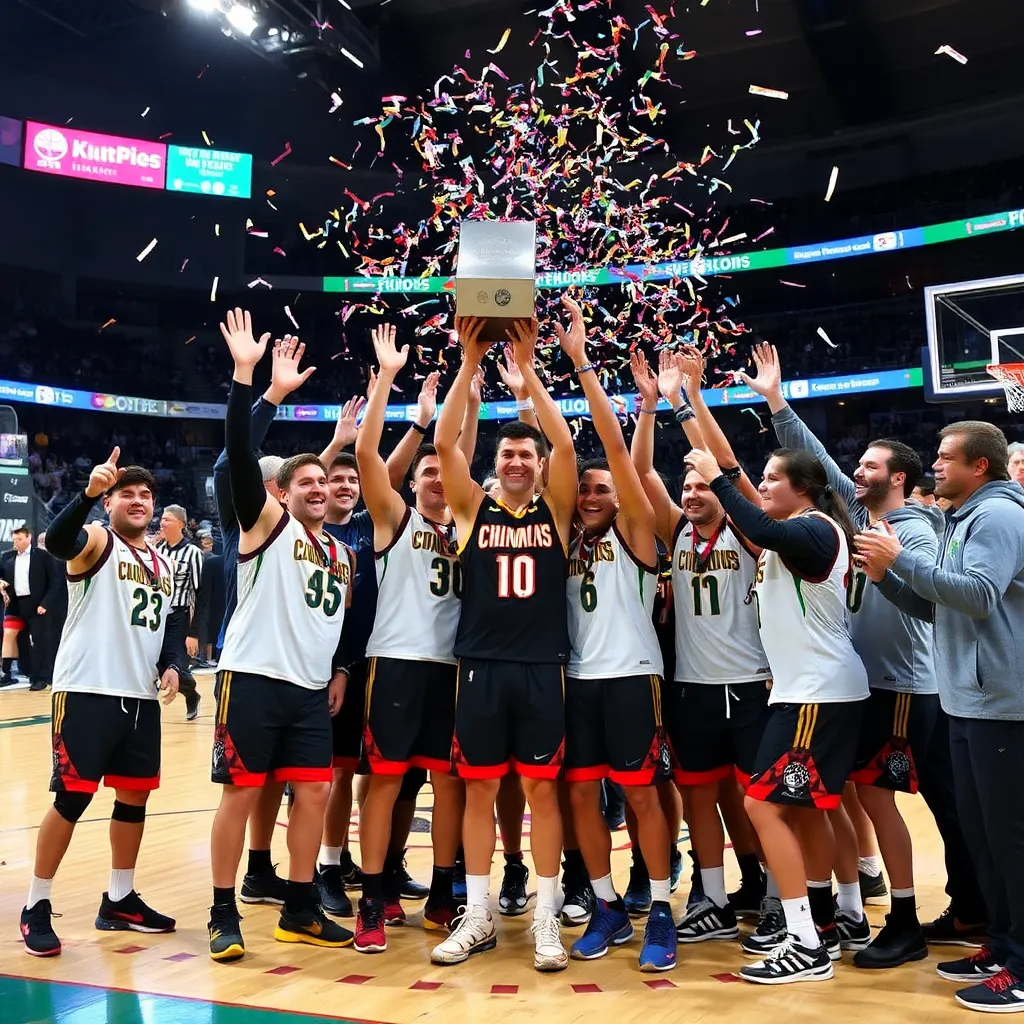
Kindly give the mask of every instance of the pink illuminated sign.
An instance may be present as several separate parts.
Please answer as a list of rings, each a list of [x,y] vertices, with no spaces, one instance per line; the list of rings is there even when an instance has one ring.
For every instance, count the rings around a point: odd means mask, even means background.
[[[166,168],[166,146],[162,144],[83,131],[66,126],[59,127],[33,122],[26,122],[24,168],[62,176],[103,181],[119,184],[159,189],[164,189]]]

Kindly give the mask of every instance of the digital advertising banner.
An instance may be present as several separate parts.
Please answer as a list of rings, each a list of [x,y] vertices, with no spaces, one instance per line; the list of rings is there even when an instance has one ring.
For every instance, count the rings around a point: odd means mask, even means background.
[[[171,191],[182,191],[225,197],[248,199],[251,195],[252,171],[253,158],[251,154],[206,149],[184,146],[168,146],[166,188]]]
[[[0,116],[0,163],[20,167],[22,162],[22,156],[23,122],[9,117]]]

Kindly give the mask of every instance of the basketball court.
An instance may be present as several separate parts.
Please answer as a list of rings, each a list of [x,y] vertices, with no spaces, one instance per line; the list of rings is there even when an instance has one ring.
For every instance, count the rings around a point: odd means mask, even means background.
[[[47,961],[27,956],[16,926],[30,878],[37,824],[53,799],[47,790],[51,759],[48,693],[6,692],[0,698],[0,763],[5,792],[0,821],[0,919],[0,1020],[10,1024],[263,1024],[335,1020],[410,1024],[414,1022],[605,1021],[620,1024],[725,1020],[754,1024],[788,1024],[795,1019],[846,1022],[963,1021],[966,1012],[952,1001],[956,986],[935,975],[935,962],[963,955],[957,947],[941,948],[924,961],[891,971],[864,971],[853,968],[846,954],[832,982],[768,988],[742,983],[733,974],[745,960],[734,942],[679,946],[679,967],[663,975],[642,974],[637,967],[639,939],[595,962],[575,963],[558,975],[540,975],[532,969],[531,916],[498,920],[499,948],[451,969],[430,965],[428,955],[438,936],[421,929],[422,903],[406,903],[408,926],[389,930],[389,951],[379,956],[280,944],[271,938],[276,912],[272,907],[243,907],[248,955],[237,965],[217,965],[209,959],[206,926],[210,898],[209,831],[219,791],[208,779],[213,707],[211,675],[199,676],[203,700],[198,721],[186,724],[181,699],[164,712],[162,786],[151,799],[137,880],[139,891],[157,910],[177,917],[178,932],[168,935],[98,932],[92,924],[109,871],[108,820],[113,794],[102,789],[82,820],[54,885],[55,929],[65,945],[63,955]],[[931,919],[946,907],[941,845],[923,799],[903,798],[900,804],[914,835],[918,901],[922,920]],[[430,878],[430,787],[422,792],[408,856],[411,873],[422,880]],[[624,829],[614,834],[613,869],[622,889],[629,871],[629,841]],[[282,868],[288,863],[283,813],[272,853]],[[685,879],[672,901],[676,919],[681,918],[688,886]],[[873,926],[882,926],[885,908],[867,908]],[[738,883],[738,871],[727,853],[729,884]],[[497,867],[491,881],[494,901],[501,880]],[[577,932],[565,929],[566,945]],[[360,858],[353,828],[354,856]]]

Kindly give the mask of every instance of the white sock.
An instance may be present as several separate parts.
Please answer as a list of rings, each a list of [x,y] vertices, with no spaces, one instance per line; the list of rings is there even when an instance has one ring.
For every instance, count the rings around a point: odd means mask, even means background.
[[[724,873],[724,866],[706,868],[702,866],[700,872],[703,889],[706,898],[719,907],[725,907],[728,903],[728,898],[726,893]]]
[[[618,898],[612,880],[611,873],[591,880],[592,887],[596,896],[608,903],[612,903]]]
[[[766,878],[766,897],[780,898],[780,894],[777,882],[772,872],[766,866],[765,870]]]
[[[651,879],[650,882],[651,902],[659,902],[668,903],[670,899],[670,881],[668,878],[664,879]]]
[[[811,914],[809,898],[805,895],[797,898],[781,900],[786,921],[787,931],[796,937],[800,944],[810,949],[816,949],[820,944],[820,939]]]
[[[335,865],[340,865],[342,847],[333,847],[321,845],[318,859],[318,863],[326,866]]]
[[[869,857],[858,857],[858,870],[873,877],[881,874],[881,866],[877,854]]]
[[[50,899],[53,879],[42,879],[33,875],[30,884],[28,896],[26,903],[26,909],[30,910],[39,902]]]
[[[891,897],[895,899],[912,898],[915,896],[915,888],[912,886],[904,889],[898,889],[894,888],[890,890]]]
[[[847,883],[838,882],[838,908],[845,915],[859,922],[863,917],[863,906],[859,882]]]
[[[537,900],[535,908],[535,919],[548,914],[556,914],[559,910],[560,891],[559,876],[546,877],[537,875]]]
[[[489,885],[490,879],[489,875],[472,875],[467,873],[466,878],[467,892],[466,903],[467,907],[479,907],[489,909]]]
[[[112,869],[109,882],[108,895],[111,901],[118,902],[130,894],[134,888],[134,869]]]

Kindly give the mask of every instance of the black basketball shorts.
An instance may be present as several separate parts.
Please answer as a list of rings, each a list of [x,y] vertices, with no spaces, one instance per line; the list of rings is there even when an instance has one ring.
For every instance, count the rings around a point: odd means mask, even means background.
[[[366,719],[363,735],[363,752],[372,774],[401,775],[411,766],[433,771],[450,772],[452,768],[451,754],[455,720],[457,667],[453,664],[380,657],[369,659],[366,693]]]
[[[349,676],[341,709],[331,720],[333,759],[333,767],[355,772],[359,768],[362,751],[362,740],[366,709],[367,660],[361,659],[349,666]]]
[[[770,689],[765,680],[734,684],[700,683],[674,683],[675,698],[667,710],[671,714],[667,719],[670,740],[679,765],[674,777],[680,785],[696,786],[716,782],[734,775],[744,786],[748,784],[771,712],[768,705]]]
[[[565,713],[566,735],[564,774],[567,782],[593,781],[608,778],[622,785],[646,785],[672,778],[673,762],[662,718],[660,677],[653,675],[638,675],[626,677],[601,679],[582,679],[569,676],[565,682]]]
[[[108,788],[143,791],[158,789],[161,763],[161,712],[158,700],[111,695],[61,691],[52,694],[52,770],[49,791],[95,793],[102,779]]]
[[[220,689],[217,705],[211,779],[215,783],[240,786],[261,787],[269,775],[279,782],[330,782],[332,778],[331,719],[326,688],[313,690],[285,681],[254,674],[226,670],[218,673]]]
[[[503,777],[511,768],[525,778],[556,779],[561,769],[565,755],[564,666],[560,664],[537,664],[462,658],[458,666],[455,731],[452,750],[454,764],[460,776],[469,779],[491,779]]]
[[[850,777],[854,783],[915,794],[918,790],[917,760],[926,758],[939,710],[938,694],[910,694],[872,688],[866,707],[854,769]]]
[[[757,753],[747,795],[759,800],[793,806],[831,810],[839,807],[844,787],[854,762],[866,701],[815,704],[796,704],[782,703],[770,705],[771,713]]]

